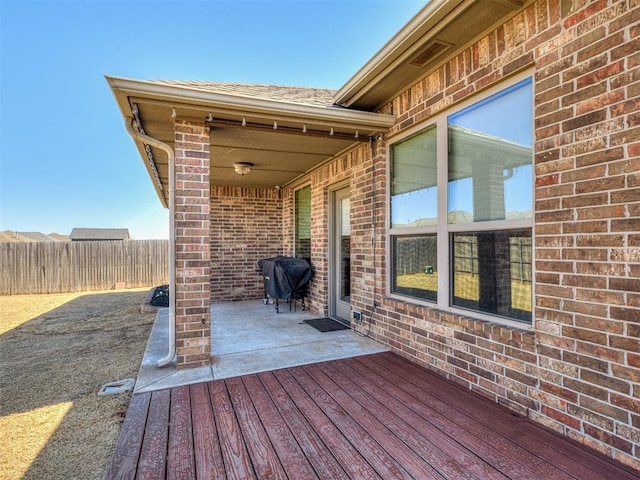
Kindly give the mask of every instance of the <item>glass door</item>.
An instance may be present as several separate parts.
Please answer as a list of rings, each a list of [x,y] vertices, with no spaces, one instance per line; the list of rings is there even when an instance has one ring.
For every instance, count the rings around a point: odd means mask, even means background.
[[[330,310],[331,316],[349,325],[350,313],[350,282],[351,278],[350,261],[350,200],[348,187],[332,191],[330,212],[332,213],[330,220],[330,286]]]

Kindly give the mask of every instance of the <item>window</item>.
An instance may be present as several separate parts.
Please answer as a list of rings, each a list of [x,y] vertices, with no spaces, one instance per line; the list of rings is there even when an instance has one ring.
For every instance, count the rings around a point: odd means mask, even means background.
[[[496,316],[530,323],[532,314],[531,269],[532,249],[531,234],[533,199],[532,141],[533,137],[532,78],[525,78],[518,82],[439,116],[425,129],[391,145],[390,237],[392,273],[390,283],[391,293],[436,303],[442,307],[472,310],[478,314]]]
[[[394,236],[392,249],[395,253],[393,267],[393,291],[405,295],[431,301],[437,301],[437,275],[436,271],[437,257],[436,253],[437,249],[436,234],[431,235],[399,236]]]
[[[452,264],[451,277],[453,305],[503,317],[526,321],[531,321],[531,231],[527,229],[456,233],[452,234]]]
[[[436,128],[430,128],[404,141],[394,145],[392,162],[393,180],[392,184],[391,201],[392,224],[393,228],[405,227],[436,226],[437,185],[436,172],[437,165],[436,138]]]
[[[391,220],[393,229],[403,229],[413,234],[395,236],[392,243],[393,259],[392,266],[393,270],[392,291],[421,299],[433,301],[437,301],[437,244],[436,240],[437,216],[437,166],[436,127],[428,129],[395,145],[393,149],[392,165],[393,179],[391,189]]]
[[[311,187],[307,186],[295,191],[295,234],[294,243],[295,256],[298,258],[303,258],[310,262],[311,254]]]
[[[532,204],[532,104],[531,81],[527,80],[449,116],[448,121],[449,160],[448,165],[448,203],[449,223],[456,223],[501,220],[509,218],[531,218]]]

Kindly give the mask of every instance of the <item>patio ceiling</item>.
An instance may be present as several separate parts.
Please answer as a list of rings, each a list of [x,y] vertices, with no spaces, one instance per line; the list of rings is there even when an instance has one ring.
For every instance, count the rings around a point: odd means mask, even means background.
[[[134,80],[107,76],[108,80],[125,120],[137,117],[145,134],[174,147],[174,118],[206,123],[210,126],[211,178],[212,185],[274,188],[285,185],[327,160],[361,142],[369,142],[369,137],[389,128],[396,121],[393,116],[342,108],[331,104],[333,91],[329,90],[226,84],[216,84],[209,82],[161,82]],[[166,153],[160,149],[151,148],[154,167],[149,160],[146,146],[136,140],[136,145],[154,183],[160,199],[166,207],[168,197],[168,162]],[[248,162],[253,164],[251,172],[243,176],[236,173],[233,166],[234,162]],[[257,97],[270,94],[271,98]]]

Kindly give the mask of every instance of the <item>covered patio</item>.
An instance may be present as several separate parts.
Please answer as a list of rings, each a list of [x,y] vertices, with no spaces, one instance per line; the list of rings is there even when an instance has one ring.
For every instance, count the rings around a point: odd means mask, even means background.
[[[304,310],[298,305],[280,304],[280,313],[270,304],[265,305],[262,300],[247,300],[247,301],[214,303],[211,307],[211,365],[189,369],[178,369],[175,360],[164,367],[158,368],[158,362],[165,354],[169,333],[168,308],[158,311],[141,365],[135,387],[134,393],[148,392],[205,381],[215,380],[306,364],[382,352],[389,349],[367,337],[367,326],[359,326],[337,331],[321,332],[306,324],[305,320],[319,319],[321,315],[308,309]]]
[[[215,478],[242,479],[258,478],[327,479],[409,478],[430,479],[603,479],[629,480],[639,478],[635,473],[610,459],[532,422],[476,394],[394,354],[387,352],[288,368],[135,394],[132,399],[107,477],[111,479]]]

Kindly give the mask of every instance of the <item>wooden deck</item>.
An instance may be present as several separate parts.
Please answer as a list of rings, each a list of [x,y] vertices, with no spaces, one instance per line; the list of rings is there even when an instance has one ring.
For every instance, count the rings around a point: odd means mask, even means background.
[[[555,434],[393,354],[384,353],[174,388],[133,396],[108,474],[108,479],[242,479],[265,478],[302,480],[319,478],[328,479],[509,479],[638,480],[638,475],[601,455]]]

